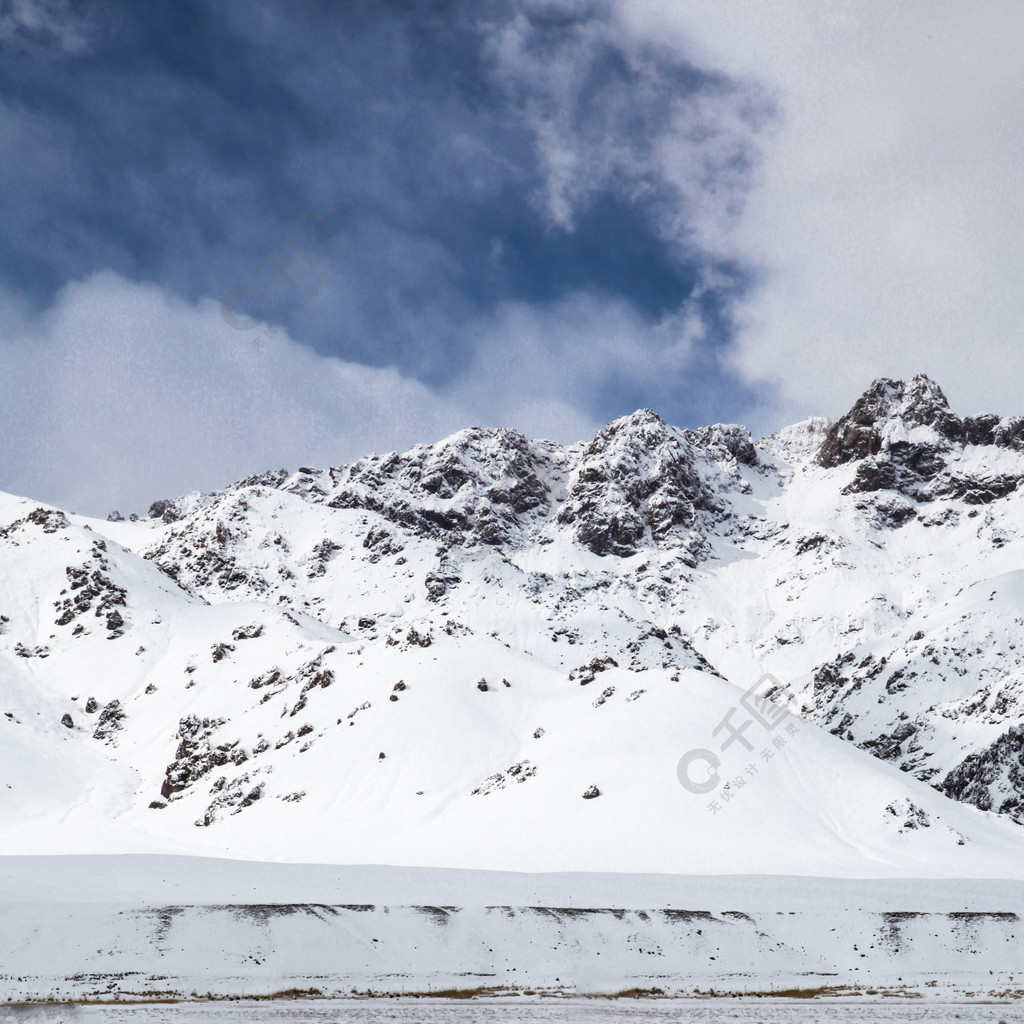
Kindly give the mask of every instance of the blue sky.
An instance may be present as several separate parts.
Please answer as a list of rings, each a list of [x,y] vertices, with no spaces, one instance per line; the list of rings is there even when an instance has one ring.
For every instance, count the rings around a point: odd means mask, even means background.
[[[342,461],[370,448],[402,447],[478,421],[572,441],[615,416],[649,405],[680,426],[739,420],[762,432],[804,412],[836,413],[877,374],[930,369],[920,348],[836,378],[834,350],[810,373],[791,340],[839,330],[838,355],[859,336],[838,299],[814,321],[814,281],[786,307],[787,289],[818,260],[812,245],[764,212],[780,194],[796,205],[800,183],[779,183],[779,153],[796,144],[796,167],[815,146],[810,124],[799,134],[807,98],[731,23],[692,6],[601,2],[214,2],[210,0],[90,3],[0,0],[0,343],[7,346],[7,408],[0,487],[97,511],[117,503],[138,508],[164,493],[216,485],[270,465]],[[852,41],[823,24],[822,43],[845,53],[863,43],[862,64],[878,61],[867,26]],[[779,48],[799,60],[794,24],[779,25]],[[806,314],[782,337],[764,326],[793,316],[792,307]],[[828,186],[806,170],[807,199],[828,196]],[[897,330],[891,316],[876,331],[880,353]],[[775,365],[791,367],[801,386],[781,380]],[[772,265],[773,240],[789,263]]]

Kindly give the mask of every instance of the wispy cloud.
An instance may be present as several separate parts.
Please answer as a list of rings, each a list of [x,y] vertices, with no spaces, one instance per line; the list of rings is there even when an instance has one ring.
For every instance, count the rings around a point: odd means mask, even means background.
[[[37,316],[23,309],[0,322],[0,358],[4,367],[0,396],[0,434],[4,439],[3,471],[6,488],[97,514],[115,505],[143,511],[154,498],[198,488],[213,489],[250,472],[302,463],[336,464],[363,452],[440,436],[463,425],[468,410],[440,399],[422,385],[389,368],[375,369],[316,354],[279,328],[245,333],[226,324],[219,303],[207,299],[195,305],[170,296],[157,286],[136,284],[108,271],[62,289],[52,307]]]
[[[760,149],[760,133],[774,113],[770,95],[753,82],[729,78],[709,66],[699,67],[683,49],[669,47],[651,36],[623,32],[612,4],[567,7],[546,2],[519,4],[515,14],[490,27],[483,52],[490,58],[490,72],[503,89],[511,107],[533,134],[541,180],[537,198],[554,224],[571,231],[576,216],[602,194],[612,192],[644,211],[657,232],[680,255],[707,259],[742,211]]]
[[[3,0],[0,4],[0,40],[9,44],[28,43],[54,46],[67,53],[78,53],[88,48],[91,32],[87,19],[66,0]]]

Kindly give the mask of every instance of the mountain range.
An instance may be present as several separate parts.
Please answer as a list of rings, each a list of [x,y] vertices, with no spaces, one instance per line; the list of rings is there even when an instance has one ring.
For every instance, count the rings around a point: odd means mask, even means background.
[[[1024,416],[956,416],[937,384],[921,374],[907,381],[877,380],[840,419],[810,418],[757,441],[739,425],[676,429],[647,409],[615,420],[588,441],[566,447],[506,429],[466,429],[442,441],[334,467],[271,471],[215,491],[156,501],[145,515],[87,518],[18,496],[0,495],[0,849],[5,853],[166,853],[346,864],[396,864],[503,870],[1018,878],[1024,876]]]

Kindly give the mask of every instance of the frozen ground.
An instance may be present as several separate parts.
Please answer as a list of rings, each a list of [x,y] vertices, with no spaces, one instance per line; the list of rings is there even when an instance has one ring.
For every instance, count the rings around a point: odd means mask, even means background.
[[[0,859],[0,1001],[253,997],[294,990],[336,998],[356,994],[464,992],[562,997],[645,989],[679,997],[712,992],[745,994],[793,989],[933,1000],[1015,999],[1024,994],[1024,883],[1014,881],[575,874],[528,874],[436,869],[290,865],[163,857],[57,857]]]
[[[1017,1007],[1007,1005],[843,1003],[810,1004],[783,1000],[760,1001],[755,1004],[718,1000],[672,1002],[632,1001],[607,1004],[559,1001],[545,1004],[517,1001],[513,1004],[419,1001],[403,1004],[392,1001],[369,1000],[361,1003],[230,1004],[145,1007],[55,1007],[44,1010],[7,1011],[7,1017],[0,1015],[0,1024],[183,1024],[351,1024],[369,1024],[383,1021],[412,1022],[416,1024],[547,1024],[560,1021],[569,1024],[716,1024],[728,1021],[768,1024],[818,1024],[835,1021],[845,1024],[901,1024],[912,1022],[1013,1022],[1024,1020],[1024,1015]]]

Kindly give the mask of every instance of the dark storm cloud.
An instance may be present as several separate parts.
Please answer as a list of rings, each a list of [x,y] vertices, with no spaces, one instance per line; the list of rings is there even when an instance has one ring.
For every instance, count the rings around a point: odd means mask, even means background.
[[[750,151],[745,138],[702,153],[687,186],[666,175],[656,152],[679,115],[707,98],[743,98],[727,80],[698,70],[675,54],[619,41],[600,4],[393,3],[212,3],[180,0],[142,4],[15,5],[36,17],[8,18],[0,64],[0,129],[7,154],[0,172],[0,205],[5,211],[0,278],[44,307],[66,281],[108,268],[138,281],[154,281],[189,299],[227,297],[239,314],[258,314],[284,324],[292,335],[323,353],[374,365],[393,365],[436,386],[452,381],[474,347],[470,323],[508,301],[548,304],[580,290],[623,298],[652,320],[681,307],[713,260],[688,238],[689,205],[720,192],[741,201]],[[295,224],[311,214],[332,237],[327,256],[313,271],[286,249]],[[717,267],[724,293],[737,283],[726,265]]]
[[[272,466],[331,463],[439,437],[465,425],[514,426],[533,436],[578,441],[615,416],[649,405],[681,425],[741,417],[753,408],[750,394],[721,368],[735,302],[749,290],[750,274],[724,242],[744,209],[771,109],[758,89],[687,60],[687,47],[629,31],[616,4],[538,0],[315,2],[0,0],[0,489],[96,513],[116,505],[143,510],[154,497],[213,486]]]

